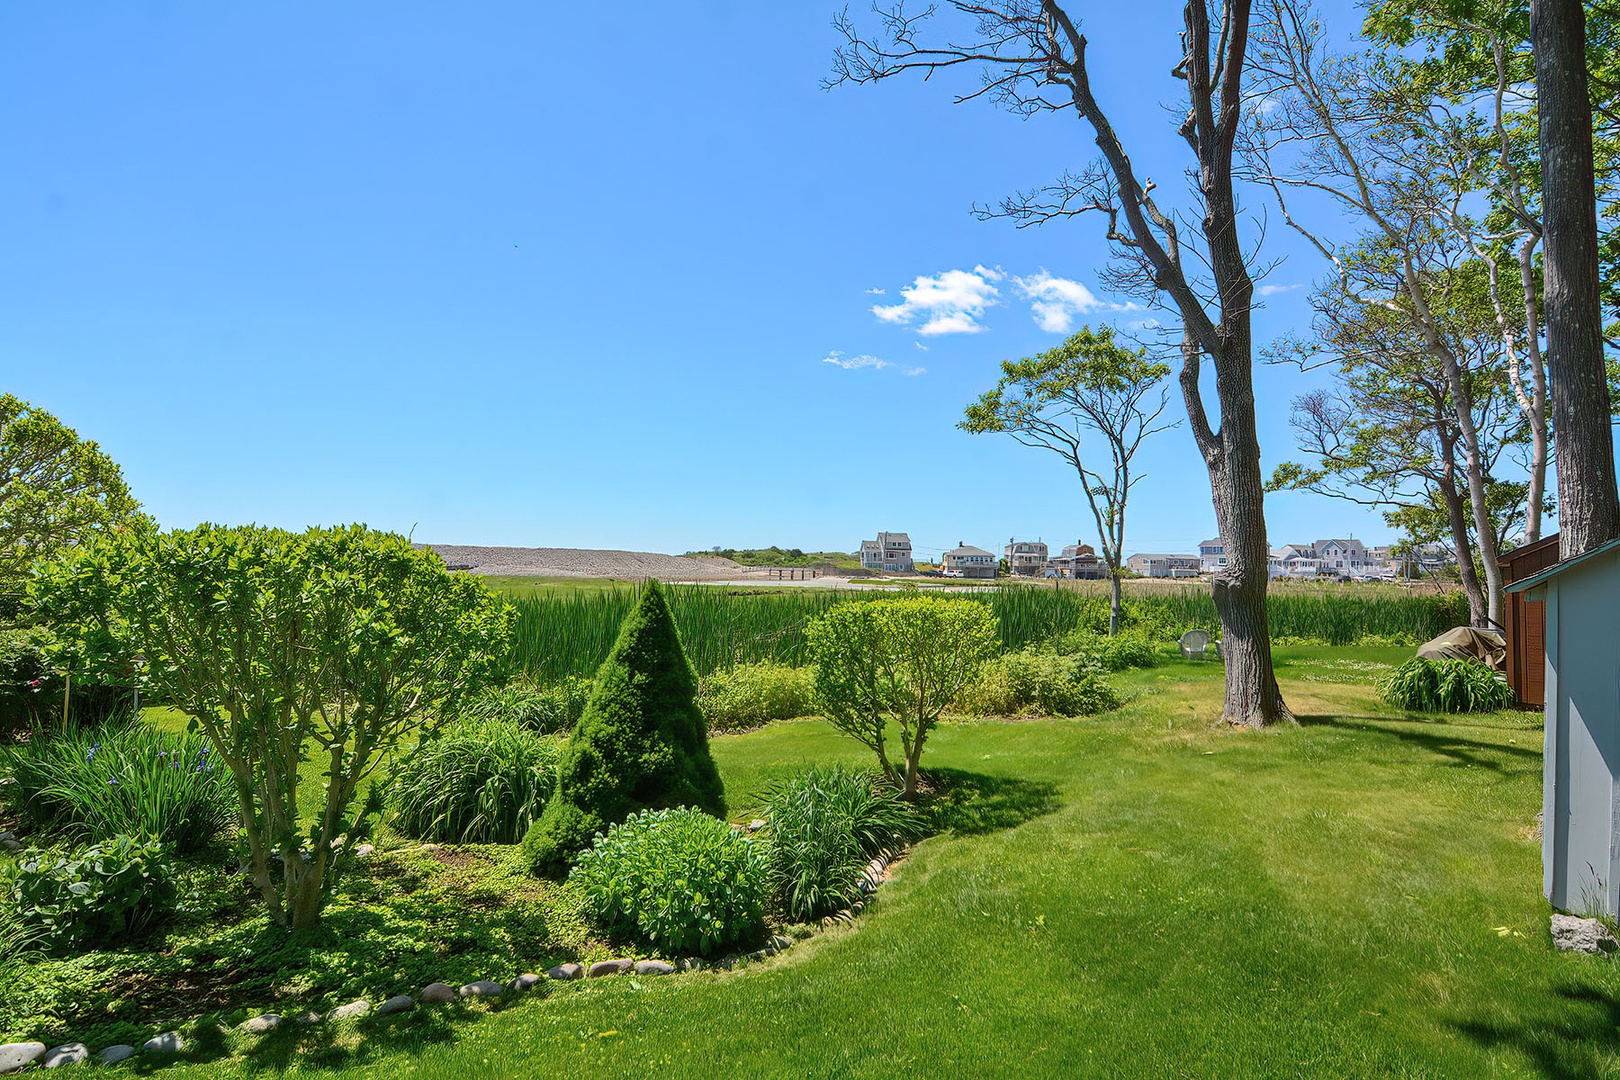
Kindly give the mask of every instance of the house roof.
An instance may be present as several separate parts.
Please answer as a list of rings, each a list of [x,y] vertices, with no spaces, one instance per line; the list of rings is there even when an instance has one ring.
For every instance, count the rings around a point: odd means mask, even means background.
[[[1523,592],[1544,583],[1548,580],[1578,565],[1601,555],[1620,549],[1620,537],[1576,556],[1562,561],[1539,573],[1509,585],[1505,591],[1512,593]]]
[[[974,555],[991,556],[990,552],[975,546],[961,544],[955,549],[945,552],[945,556],[958,555],[956,556],[969,555]]]

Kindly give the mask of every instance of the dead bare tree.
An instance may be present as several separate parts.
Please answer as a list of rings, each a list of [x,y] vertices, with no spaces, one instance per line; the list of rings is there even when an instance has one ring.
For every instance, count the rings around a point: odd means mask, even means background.
[[[1446,332],[1446,312],[1436,300],[1436,287],[1454,279],[1475,250],[1445,222],[1458,216],[1460,195],[1431,164],[1436,142],[1422,133],[1429,125],[1428,110],[1412,101],[1382,67],[1364,55],[1334,56],[1326,46],[1324,33],[1307,0],[1263,0],[1251,58],[1251,92],[1256,98],[1243,132],[1243,175],[1271,188],[1285,220],[1329,261],[1347,298],[1401,315],[1448,383],[1488,599],[1487,619],[1499,626],[1503,615],[1503,585],[1487,496],[1486,454],[1478,427],[1466,367]],[[1389,252],[1394,270],[1392,288],[1372,288],[1350,271],[1342,245],[1302,222],[1291,206],[1296,193],[1312,193],[1347,211]]]
[[[874,9],[875,34],[868,35],[846,12],[834,20],[843,39],[828,85],[871,83],[913,72],[926,78],[963,66],[981,73],[979,88],[957,95],[958,102],[986,96],[1016,113],[1072,112],[1088,122],[1102,157],[1098,166],[1014,198],[985,213],[1009,216],[1023,226],[1091,212],[1104,219],[1115,259],[1110,282],[1173,310],[1180,325],[1181,387],[1192,435],[1208,470],[1217,522],[1228,553],[1228,568],[1214,576],[1213,597],[1222,622],[1226,665],[1223,722],[1256,728],[1293,720],[1277,685],[1272,663],[1266,603],[1268,550],[1253,384],[1251,252],[1242,245],[1233,175],[1234,142],[1242,119],[1252,0],[1188,0],[1183,10],[1182,57],[1171,73],[1186,91],[1185,113],[1176,130],[1193,154],[1190,214],[1159,202],[1152,179],[1139,176],[1091,86],[1086,61],[1087,40],[1063,4],[1050,0],[948,0],[911,14],[902,1]],[[1198,383],[1207,357],[1214,371],[1220,427],[1213,425]],[[962,41],[931,33],[941,13],[970,27]]]

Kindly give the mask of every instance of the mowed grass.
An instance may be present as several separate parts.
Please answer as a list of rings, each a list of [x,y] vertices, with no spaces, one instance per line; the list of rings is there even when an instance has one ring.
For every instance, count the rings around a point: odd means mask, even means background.
[[[1620,1074],[1620,977],[1609,960],[1555,955],[1548,942],[1534,819],[1541,803],[1539,718],[1518,712],[1443,721],[1399,715],[1376,701],[1370,682],[1406,649],[1278,649],[1279,670],[1301,726],[1260,735],[1212,730],[1219,707],[1220,667],[1179,663],[1127,676],[1125,708],[1093,720],[953,723],[939,732],[925,760],[973,798],[952,831],[919,844],[855,925],[821,934],[773,960],[731,972],[565,984],[461,1024],[429,1010],[310,1036],[304,1049],[232,1039],[195,1055],[238,1054],[178,1070],[227,1077],[269,1071],[448,1078],[545,1074],[682,1077],[1056,1076],[1279,1077],[1599,1077]],[[811,759],[864,760],[824,724],[806,719],[713,740],[735,811],[748,812],[763,784]]]

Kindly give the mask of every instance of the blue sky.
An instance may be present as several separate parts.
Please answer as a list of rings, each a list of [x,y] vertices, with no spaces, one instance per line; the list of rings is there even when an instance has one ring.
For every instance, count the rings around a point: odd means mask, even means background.
[[[830,3],[618,4],[611,20],[592,5],[15,3],[0,9],[0,339],[4,387],[56,413],[121,462],[137,495],[164,525],[256,521],[287,526],[360,520],[429,541],[661,550],[777,544],[848,551],[879,529],[908,530],[921,550],[1039,535],[1052,543],[1093,536],[1077,482],[1053,456],[953,428],[965,404],[994,382],[997,362],[1057,344],[1064,324],[1117,318],[1096,279],[1107,253],[1096,221],[1025,230],[972,218],[970,207],[1085,165],[1095,154],[1085,127],[1069,115],[1024,121],[982,103],[951,105],[952,79],[822,91],[834,42]],[[1180,6],[1153,0],[1130,6],[1082,3],[1095,85],[1139,168],[1167,190],[1179,186],[1186,153],[1166,119]],[[1130,550],[1187,550],[1214,530],[1205,471],[1181,428],[1148,444],[1127,542]],[[1289,493],[1267,501],[1273,540],[1390,536],[1379,517],[1327,499]],[[1307,319],[1303,289],[1323,268],[1273,219],[1269,252],[1284,259],[1256,325],[1260,342]],[[1291,455],[1288,402],[1315,383],[1293,371],[1257,371],[1267,468]]]

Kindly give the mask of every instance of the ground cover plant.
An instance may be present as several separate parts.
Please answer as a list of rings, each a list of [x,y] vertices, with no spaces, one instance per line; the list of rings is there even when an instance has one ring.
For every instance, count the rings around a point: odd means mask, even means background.
[[[162,842],[173,854],[190,855],[231,834],[237,815],[237,798],[227,771],[217,765],[207,740],[199,736],[171,733],[127,717],[121,720],[93,726],[37,731],[28,742],[0,747],[0,798],[13,821],[23,823],[31,834],[83,843],[119,835],[150,837]]]
[[[587,910],[613,934],[642,943],[668,956],[705,955],[758,936],[763,924],[767,869],[765,845],[702,810],[681,808],[640,811],[597,836],[590,847],[579,854],[568,880],[581,889]]]
[[[688,806],[722,818],[726,809],[724,790],[709,750],[706,724],[696,701],[697,684],[660,585],[651,580],[641,589],[640,600],[624,621],[614,648],[596,673],[591,697],[558,763],[556,787],[542,815],[523,838],[523,850],[536,871],[554,870],[570,862],[596,835],[641,810]]]
[[[541,813],[555,786],[560,745],[512,720],[464,719],[411,751],[394,767],[387,783],[387,801],[393,812],[390,824],[409,836],[456,843],[517,844]]]
[[[150,838],[119,835],[66,852],[30,849],[0,871],[0,891],[19,921],[44,946],[60,954],[86,947],[103,947],[148,933],[171,914],[175,901],[175,869],[161,843]]]
[[[804,629],[815,618],[836,604],[876,600],[893,593],[809,588],[765,590],[703,585],[666,586],[666,597],[700,678],[740,663],[768,661],[799,668],[809,662]],[[1469,620],[1466,601],[1460,592],[1415,592],[1395,586],[1360,584],[1306,584],[1274,582],[1268,596],[1268,617],[1274,636],[1283,642],[1345,645],[1360,642],[1416,645]],[[598,587],[524,587],[511,594],[517,613],[514,654],[516,664],[543,685],[571,676],[589,677],[605,658],[638,595],[636,586],[597,582]],[[1002,651],[1013,651],[1079,629],[1107,633],[1109,612],[1105,583],[1069,582],[1062,585],[1013,583],[991,586],[961,595],[989,605],[996,617]],[[1218,631],[1219,623],[1207,586],[1196,584],[1162,587],[1160,582],[1127,582],[1121,626],[1154,641],[1171,642],[1190,627]]]
[[[1175,660],[1118,675],[1128,703],[1099,719],[944,724],[935,734],[928,767],[958,802],[937,836],[915,843],[872,905],[851,925],[819,934],[767,963],[724,974],[592,980],[457,1026],[452,1040],[431,1011],[306,1044],[306,1051],[235,1035],[171,1071],[175,1076],[243,1077],[300,1061],[300,1071],[326,1075],[353,1068],[434,1078],[526,1075],[534,1064],[604,1076],[732,1077],[838,1075],[855,1063],[875,1075],[1245,1076],[1580,1077],[1611,1075],[1620,1065],[1611,1004],[1620,998],[1620,972],[1609,960],[1556,955],[1549,946],[1534,827],[1541,781],[1539,717],[1514,711],[1419,719],[1383,703],[1367,680],[1331,681],[1340,665],[1373,670],[1405,660],[1408,649],[1284,647],[1276,665],[1303,723],[1262,736],[1213,730],[1222,692],[1219,666]],[[762,813],[764,793],[815,761],[864,767],[870,754],[817,720],[800,720],[714,740],[714,753],[740,816]],[[416,934],[462,930],[450,911],[485,920],[485,909],[459,900],[411,923]],[[1264,829],[1235,827],[1257,805],[1267,808]]]
[[[1516,695],[1504,675],[1479,662],[1467,659],[1435,659],[1413,657],[1392,671],[1381,683],[1380,692],[1385,700],[1400,707],[1419,712],[1454,713],[1497,710],[1509,707],[1516,701]]]

